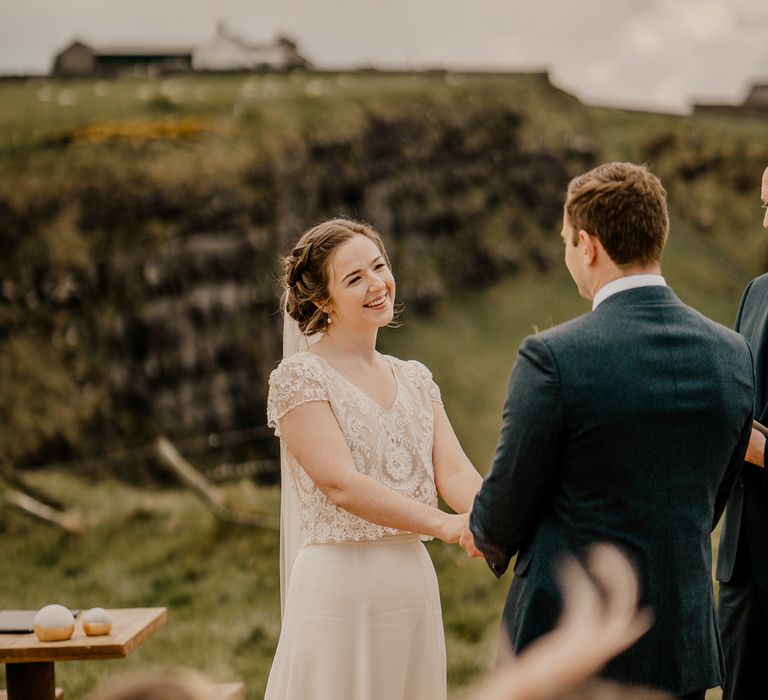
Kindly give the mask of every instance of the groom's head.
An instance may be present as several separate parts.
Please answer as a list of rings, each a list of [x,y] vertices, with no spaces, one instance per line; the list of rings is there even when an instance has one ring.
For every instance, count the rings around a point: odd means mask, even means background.
[[[620,162],[614,162],[601,165],[569,182],[565,204],[562,236],[566,247],[565,258],[566,264],[582,295],[588,298],[609,278],[646,271],[658,271],[663,248],[666,242],[669,228],[666,193],[658,178],[644,166]]]

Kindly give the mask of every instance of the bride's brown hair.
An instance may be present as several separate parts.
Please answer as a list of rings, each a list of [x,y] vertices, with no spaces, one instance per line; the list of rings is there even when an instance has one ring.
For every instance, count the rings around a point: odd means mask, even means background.
[[[331,297],[328,291],[329,273],[329,263],[337,247],[357,235],[365,236],[375,244],[388,265],[391,265],[379,233],[367,223],[341,218],[334,218],[311,228],[302,235],[290,253],[281,260],[283,274],[281,279],[284,288],[283,307],[298,324],[303,335],[310,335],[325,330],[328,325],[328,315],[322,310]]]

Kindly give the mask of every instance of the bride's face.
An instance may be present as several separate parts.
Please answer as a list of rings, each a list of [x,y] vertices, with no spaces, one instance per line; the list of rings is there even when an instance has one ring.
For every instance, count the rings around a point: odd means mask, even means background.
[[[378,328],[387,325],[393,319],[395,294],[395,281],[387,262],[374,242],[363,235],[355,235],[337,248],[330,261],[329,286],[330,299],[327,310],[332,320],[332,326],[343,327]]]

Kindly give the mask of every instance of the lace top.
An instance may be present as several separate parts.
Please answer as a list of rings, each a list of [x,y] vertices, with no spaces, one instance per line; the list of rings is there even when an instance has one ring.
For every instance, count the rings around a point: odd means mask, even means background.
[[[267,408],[268,422],[280,436],[279,419],[296,406],[312,401],[328,401],[350,450],[357,471],[377,480],[401,494],[436,508],[437,500],[432,459],[434,431],[433,401],[441,402],[440,392],[428,369],[418,361],[405,361],[386,355],[397,383],[397,392],[392,408],[386,410],[315,354],[308,352],[301,352],[283,360],[270,376]],[[338,507],[322,493],[289,451],[285,449],[299,504],[302,534],[305,542],[319,543],[378,539],[386,535],[403,534],[400,530],[373,524]]]

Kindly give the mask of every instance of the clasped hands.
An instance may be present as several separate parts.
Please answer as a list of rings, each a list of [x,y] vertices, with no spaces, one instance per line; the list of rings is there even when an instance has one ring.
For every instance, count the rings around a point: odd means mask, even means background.
[[[460,534],[458,542],[460,546],[467,554],[471,558],[482,558],[483,554],[476,548],[473,535],[469,527],[468,518],[467,516],[467,522]]]
[[[476,548],[473,535],[469,527],[469,520],[470,512],[458,514],[444,514],[445,522],[443,533],[440,538],[450,544],[458,543],[468,556],[474,558],[480,558],[484,555]]]

